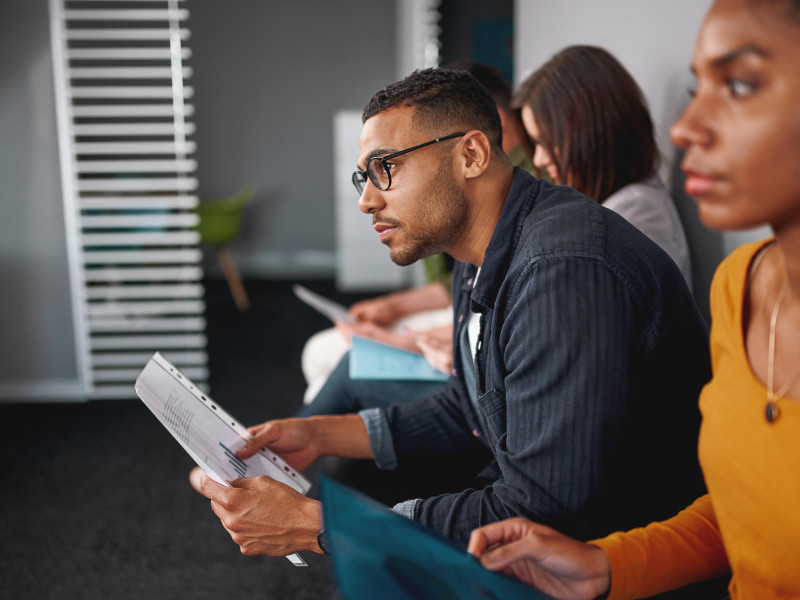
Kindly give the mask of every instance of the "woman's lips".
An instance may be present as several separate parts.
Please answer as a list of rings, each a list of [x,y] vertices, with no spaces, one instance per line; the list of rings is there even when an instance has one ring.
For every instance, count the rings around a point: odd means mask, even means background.
[[[698,196],[710,193],[715,187],[719,185],[721,178],[717,176],[704,173],[690,169],[684,168],[685,177],[684,187],[687,193],[692,196]]]

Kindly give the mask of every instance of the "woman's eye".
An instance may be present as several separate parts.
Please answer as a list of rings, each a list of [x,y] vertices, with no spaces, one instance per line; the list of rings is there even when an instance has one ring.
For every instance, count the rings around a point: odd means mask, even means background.
[[[756,89],[756,84],[751,82],[735,79],[731,79],[727,81],[727,85],[733,97],[744,97],[753,93]]]
[[[687,89],[687,93],[690,98],[694,98],[697,92],[697,78],[693,75]]]

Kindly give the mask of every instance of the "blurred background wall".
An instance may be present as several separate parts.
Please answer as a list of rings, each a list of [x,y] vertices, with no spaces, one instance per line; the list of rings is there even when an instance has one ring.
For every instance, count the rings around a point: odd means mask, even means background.
[[[247,184],[255,184],[256,194],[247,209],[243,231],[230,250],[245,279],[335,279],[337,267],[337,205],[335,185],[335,115],[343,111],[359,112],[373,92],[407,73],[402,49],[410,43],[402,12],[411,0],[301,0],[294,2],[187,0],[192,59],[198,170],[198,194],[202,200],[233,195]],[[3,0],[0,4],[0,324],[0,400],[27,398],[73,399],[81,397],[61,191],[47,0]],[[441,63],[469,57],[501,67],[515,85],[557,50],[571,43],[601,44],[620,58],[642,85],[653,112],[663,157],[662,175],[672,184],[693,251],[696,296],[706,312],[708,283],[718,260],[744,239],[766,235],[764,231],[717,235],[698,223],[693,203],[680,193],[679,157],[668,142],[668,128],[687,102],[688,66],[697,29],[710,0],[629,0],[545,2],[538,0],[505,0],[501,2],[441,0],[437,32]],[[368,218],[358,214],[354,191],[348,218],[368,229]],[[203,260],[207,277],[221,276],[213,252]],[[385,250],[377,246],[373,255],[388,263]]]

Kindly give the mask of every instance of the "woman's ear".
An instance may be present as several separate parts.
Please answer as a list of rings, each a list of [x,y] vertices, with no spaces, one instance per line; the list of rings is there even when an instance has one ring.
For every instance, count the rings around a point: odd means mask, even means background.
[[[469,179],[477,177],[483,174],[487,169],[490,163],[492,150],[490,142],[485,134],[478,130],[471,130],[462,137],[461,142],[458,146],[460,152],[459,156],[463,170],[463,174],[465,178]]]

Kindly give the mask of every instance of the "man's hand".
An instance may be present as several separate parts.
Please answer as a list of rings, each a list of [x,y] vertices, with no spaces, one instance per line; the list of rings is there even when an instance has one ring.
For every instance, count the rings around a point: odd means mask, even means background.
[[[286,461],[290,466],[299,471],[303,471],[321,455],[315,441],[314,425],[311,419],[284,419],[267,422],[248,428],[251,437],[241,449],[236,453],[239,458],[246,459],[256,454],[260,449],[267,447]]]
[[[271,451],[280,456],[291,466],[298,471],[303,471],[320,456],[336,456],[341,458],[362,459],[373,459],[374,457],[364,422],[358,414],[350,415],[334,415],[284,419],[271,421],[247,429],[253,437],[236,453],[239,458],[245,459],[251,457],[264,447],[269,447]]]
[[[317,543],[317,536],[322,526],[320,503],[304,496],[288,486],[266,476],[238,479],[232,482],[230,487],[223,486],[210,479],[198,466],[190,472],[190,482],[194,489],[210,500],[212,509],[243,554],[249,556],[257,555],[284,556],[300,551],[309,550],[318,553],[322,552]]]
[[[607,556],[601,548],[574,540],[548,527],[518,517],[484,526],[473,531],[469,540],[468,551],[479,558],[484,567],[516,578],[556,598],[563,600],[591,600],[608,592],[611,580],[610,567]]]

